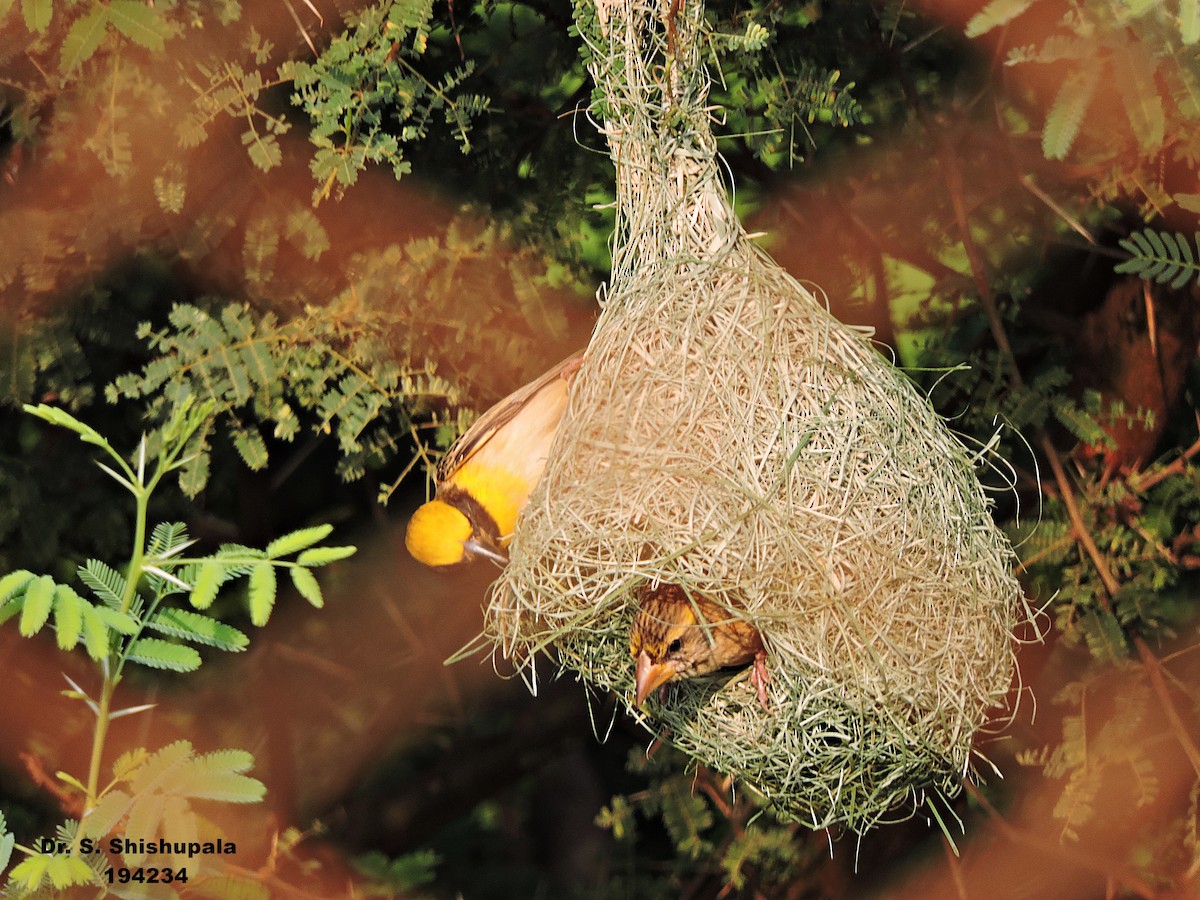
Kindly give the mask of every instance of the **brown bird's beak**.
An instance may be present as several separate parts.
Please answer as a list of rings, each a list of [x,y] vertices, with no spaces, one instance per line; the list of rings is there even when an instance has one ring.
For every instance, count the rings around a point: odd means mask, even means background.
[[[653,664],[647,652],[643,651],[637,656],[635,681],[636,687],[636,706],[641,707],[649,695],[656,689],[672,680],[675,674],[674,668],[664,663]]]

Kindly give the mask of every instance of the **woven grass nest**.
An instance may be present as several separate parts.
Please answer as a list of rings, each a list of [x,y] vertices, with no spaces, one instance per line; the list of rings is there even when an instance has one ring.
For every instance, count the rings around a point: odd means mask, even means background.
[[[767,649],[771,707],[764,710],[745,675],[683,681],[638,714],[668,742],[769,798],[779,815],[819,828],[841,826],[860,833],[881,821],[911,814],[931,791],[953,796],[971,766],[972,739],[1007,692],[1015,670],[1011,631],[1023,606],[1006,539],[993,524],[973,459],[908,380],[875,350],[867,334],[836,321],[821,300],[776,265],[741,231],[721,181],[705,103],[708,80],[694,50],[703,12],[689,0],[668,29],[669,0],[598,0],[597,16],[581,30],[592,43],[593,73],[606,92],[605,130],[617,164],[619,221],[613,278],[546,470],[517,526],[508,565],[492,590],[485,631],[499,652],[531,668],[543,651],[559,666],[631,702],[634,672],[627,637],[641,583],[665,580],[704,595],[757,625]],[[672,67],[653,64],[667,40],[677,41]]]

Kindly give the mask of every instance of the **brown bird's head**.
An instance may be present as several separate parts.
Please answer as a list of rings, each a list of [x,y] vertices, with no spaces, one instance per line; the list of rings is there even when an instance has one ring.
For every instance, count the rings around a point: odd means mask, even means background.
[[[639,607],[632,624],[630,634],[630,652],[636,663],[636,705],[641,706],[650,693],[669,682],[709,674],[730,663],[721,659],[714,644],[716,628],[707,628],[707,624],[729,618],[716,605],[699,597],[689,598],[683,588],[673,584],[662,584],[652,588],[648,582],[638,590]]]

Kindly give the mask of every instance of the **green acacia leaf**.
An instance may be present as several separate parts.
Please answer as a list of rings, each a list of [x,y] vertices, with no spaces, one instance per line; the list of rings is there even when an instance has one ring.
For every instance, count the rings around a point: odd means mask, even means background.
[[[316,608],[323,608],[324,602],[320,586],[316,578],[308,569],[297,566],[289,567],[289,572],[294,586],[304,599]]]
[[[147,794],[152,788],[157,787],[179,767],[186,763],[193,757],[194,749],[188,740],[179,740],[162,748],[145,758],[130,776],[130,789],[135,796]]]
[[[1047,159],[1064,159],[1074,143],[1100,77],[1100,66],[1086,66],[1073,70],[1064,80],[1047,116],[1043,131],[1043,152]]]
[[[242,428],[238,428],[232,431],[232,439],[236,450],[247,467],[253,471],[259,471],[266,467],[269,460],[269,455],[267,447],[261,433],[254,427],[249,426]]]
[[[98,614],[97,608],[89,604],[83,604],[81,608],[83,623],[83,640],[89,656],[94,660],[98,661],[103,659],[109,654],[110,632],[105,624]]]
[[[50,854],[38,853],[28,857],[12,869],[9,875],[9,884],[21,887],[30,892],[36,890],[42,883],[52,858]]]
[[[78,643],[82,631],[83,617],[82,607],[87,602],[67,585],[58,585],[55,590],[54,605],[56,640],[60,649],[69,650]]]
[[[52,886],[60,890],[73,885],[89,884],[95,881],[95,874],[83,859],[77,856],[55,855],[48,865],[46,873],[51,882]]]
[[[24,591],[29,583],[35,579],[33,573],[23,569],[11,572],[0,579],[0,606],[12,597]]]
[[[201,664],[201,657],[194,648],[183,645],[170,643],[156,638],[141,638],[133,642],[126,655],[128,660],[153,668],[182,672],[195,671]]]
[[[149,628],[168,635],[234,652],[243,650],[249,645],[249,638],[239,630],[202,614],[180,609],[169,608],[160,610],[146,623]]]
[[[242,134],[242,139],[252,163],[259,169],[266,172],[282,164],[282,148],[274,134],[260,134],[252,128]]]
[[[277,580],[273,565],[268,562],[262,562],[255,565],[251,570],[249,580],[249,601],[252,624],[262,627],[268,620],[275,602],[277,590]]]
[[[197,771],[179,786],[179,792],[184,796],[197,799],[206,799],[232,803],[249,803],[261,801],[265,795],[265,785],[258,780],[244,775],[226,772]]]
[[[150,758],[150,754],[144,747],[138,747],[121,754],[113,764],[112,770],[114,781],[124,781],[132,778]]]
[[[299,565],[309,567],[318,567],[350,557],[357,552],[357,548],[353,546],[342,546],[338,547],[319,547],[307,550],[300,554],[296,560]]]
[[[126,827],[126,833],[132,835],[141,835],[148,839],[152,839],[159,834],[159,829],[162,824],[165,798],[163,794],[157,791],[135,793],[135,800],[129,812]],[[124,854],[125,863],[132,866],[139,866],[145,859],[147,854],[135,852]]]
[[[53,0],[22,0],[22,13],[28,30],[35,33],[39,33],[46,30],[51,21],[53,12]]]
[[[212,605],[222,584],[227,578],[227,568],[221,562],[209,559],[201,563],[195,577],[192,593],[189,597],[190,604],[197,609],[207,609]]]
[[[246,751],[238,749],[226,749],[208,753],[202,757],[204,764],[209,771],[242,774],[250,770],[254,764],[254,758],[252,754]]]
[[[100,45],[107,31],[108,15],[108,7],[98,3],[88,12],[73,23],[63,41],[59,66],[60,72],[68,74],[92,57]]]
[[[138,621],[128,614],[105,607],[93,607],[98,617],[107,627],[124,635],[135,635],[140,627]]]
[[[77,573],[82,581],[106,604],[115,609],[119,609],[127,583],[125,577],[103,562],[95,559],[88,559],[85,565],[77,569]]]
[[[123,791],[114,789],[105,794],[91,811],[81,822],[81,831],[84,836],[99,839],[109,834],[129,810],[133,802],[133,796]]]
[[[977,37],[1009,22],[1027,10],[1036,0],[993,0],[969,20],[965,29],[965,33],[968,38]]]
[[[298,530],[275,539],[266,547],[266,557],[271,558],[276,558],[303,550],[325,539],[333,530],[333,526],[327,524]]]
[[[159,51],[163,49],[165,42],[171,35],[171,28],[161,11],[145,4],[142,0],[110,0],[109,9],[109,17],[114,27],[133,42],[152,51]]]
[[[44,575],[36,578],[26,589],[24,606],[21,613],[19,624],[19,633],[26,638],[37,633],[45,624],[49,616],[56,586],[52,577]]]
[[[2,872],[6,869],[11,858],[11,854],[15,844],[15,836],[11,833],[0,833],[0,872]],[[0,827],[0,832],[4,829]]]

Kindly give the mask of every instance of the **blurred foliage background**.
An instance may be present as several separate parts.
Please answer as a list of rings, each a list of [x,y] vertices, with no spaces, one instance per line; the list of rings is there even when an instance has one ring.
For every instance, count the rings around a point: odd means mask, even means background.
[[[591,95],[567,0],[158,0],[0,0],[0,571],[21,567],[67,579],[85,558],[118,554],[127,514],[81,445],[22,416],[22,402],[61,404],[125,448],[191,396],[213,401],[201,452],[157,503],[203,541],[257,543],[312,522],[333,522],[364,550],[327,588],[327,609],[282,609],[248,655],[216,661],[187,685],[143,675],[126,690],[171,702],[111,737],[254,748],[268,800],[240,817],[240,865],[257,869],[271,896],[590,897],[1185,896],[1200,884],[1200,661],[1196,609],[1200,543],[1196,348],[1200,330],[1200,0],[810,0],[710,0],[711,60],[725,156],[742,218],[792,274],[819,285],[842,320],[871,326],[968,442],[995,445],[1013,469],[993,472],[997,516],[1014,537],[1031,601],[1045,608],[1046,643],[1024,647],[1013,725],[979,739],[985,785],[969,787],[955,808],[966,829],[955,850],[922,818],[856,838],[780,826],[719,774],[693,767],[574,683],[554,683],[537,699],[484,663],[441,664],[476,634],[489,572],[426,573],[406,557],[399,536],[436,460],[471,417],[585,342],[608,263],[612,165],[586,114]],[[74,658],[3,628],[0,655],[10,683],[0,736],[0,802],[13,832],[36,834],[64,813],[49,775],[86,755],[80,712],[58,696],[62,673],[85,677]]]

